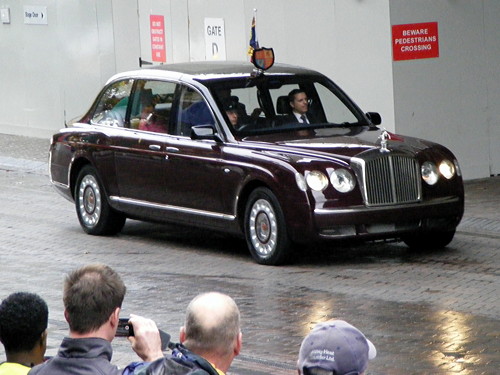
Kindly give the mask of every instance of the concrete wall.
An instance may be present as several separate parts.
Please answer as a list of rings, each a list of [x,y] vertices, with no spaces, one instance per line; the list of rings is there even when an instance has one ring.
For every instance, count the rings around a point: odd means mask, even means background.
[[[487,101],[486,105],[487,111],[486,123],[488,128],[490,172],[491,175],[500,175],[500,111],[497,109],[500,102],[500,66],[499,62],[500,54],[500,29],[499,25],[500,11],[500,1],[496,0],[489,0],[484,2],[484,33],[485,55],[485,64],[486,86],[479,89],[486,90]]]
[[[401,133],[435,140],[446,145],[457,154],[466,178],[482,177],[500,173],[499,114],[494,109],[500,98],[499,65],[500,4],[498,0],[422,0],[417,2],[412,0],[311,0],[307,2],[296,0],[92,0],[66,1],[44,0],[0,0],[0,8],[10,8],[10,24],[0,23],[0,133],[21,134],[47,138],[67,121],[85,112],[106,80],[116,72],[138,68],[138,57],[151,62],[149,15],[164,15],[165,23],[167,63],[205,60],[204,18],[224,19],[227,60],[248,60],[247,51],[253,9],[257,8],[257,33],[261,46],[273,47],[278,61],[317,69],[331,77],[366,111],[381,112],[384,127]],[[434,59],[392,62],[391,25],[419,22],[439,22],[440,56]],[[24,23],[23,8],[27,5],[46,6],[48,21],[46,25],[29,25]]]
[[[88,0],[75,2],[59,1],[10,1],[0,0],[0,8],[10,8],[10,24],[0,23],[0,132],[41,137],[47,137],[61,127],[68,121],[86,111],[96,96],[97,91],[110,76],[118,71],[137,68],[140,45],[137,37],[139,28],[135,0],[122,0],[113,2],[102,0]],[[33,25],[24,23],[24,6],[46,6],[47,24]]]
[[[445,145],[455,152],[466,178],[475,178],[488,176],[499,171],[500,136],[499,132],[500,118],[494,104],[499,102],[499,85],[500,69],[497,61],[500,56],[499,45],[500,30],[498,20],[500,13],[500,2],[496,1],[438,0],[422,0],[417,2],[413,1],[392,1],[390,10],[392,25],[426,22],[438,22],[439,32],[439,58],[399,61],[395,61],[393,65],[394,79],[394,105],[398,132],[434,140]]]

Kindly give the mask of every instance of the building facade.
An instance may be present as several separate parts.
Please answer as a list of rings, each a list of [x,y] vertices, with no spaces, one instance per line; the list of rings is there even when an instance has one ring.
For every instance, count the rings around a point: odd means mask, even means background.
[[[140,60],[155,64],[218,59],[248,61],[247,51],[252,18],[256,13],[256,29],[260,46],[274,48],[277,61],[316,69],[331,77],[365,110],[381,112],[384,128],[403,134],[425,138],[444,144],[457,155],[465,178],[470,179],[500,174],[500,113],[495,109],[500,100],[500,34],[500,2],[496,0],[420,0],[312,0],[307,2],[295,0],[79,0],[66,1],[45,0],[0,0],[0,133],[48,137],[72,119],[86,112],[102,85],[116,72],[138,68]]]

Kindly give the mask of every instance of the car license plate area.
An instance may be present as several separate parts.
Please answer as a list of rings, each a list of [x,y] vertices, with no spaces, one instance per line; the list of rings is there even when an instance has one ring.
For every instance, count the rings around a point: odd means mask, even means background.
[[[395,223],[379,223],[363,225],[358,226],[358,234],[372,234],[393,233],[410,231],[418,229],[420,226],[420,221],[413,221],[415,222]]]

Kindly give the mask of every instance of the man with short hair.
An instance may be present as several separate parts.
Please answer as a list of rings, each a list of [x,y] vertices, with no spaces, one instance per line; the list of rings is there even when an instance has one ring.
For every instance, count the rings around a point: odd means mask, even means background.
[[[216,375],[224,375],[228,370],[234,358],[240,353],[242,346],[242,334],[240,328],[240,312],[234,300],[227,295],[216,292],[208,292],[196,296],[189,304],[187,308],[184,326],[180,328],[180,343],[172,350],[172,356],[168,356],[163,359],[153,362],[144,372],[143,368],[138,374],[159,375],[166,375],[194,373]]]
[[[365,337],[363,333],[353,326],[342,320],[332,320],[322,323],[318,323],[306,337],[301,344],[297,366],[299,375],[361,375],[365,374],[369,360],[375,358],[376,354],[375,346]]]
[[[44,300],[36,294],[24,292],[18,292],[10,295],[0,303],[0,341],[4,344],[6,355],[6,362],[0,364],[0,375],[23,375],[27,374],[31,367],[43,362],[46,349],[48,318],[48,307]]]
[[[110,267],[100,264],[95,264],[82,267],[70,273],[65,279],[63,297],[65,310],[64,315],[69,325],[70,332],[69,337],[64,338],[57,355],[43,364],[35,367],[31,370],[30,375],[55,375],[72,373],[80,375],[93,374],[121,374],[120,370],[110,363],[112,352],[111,342],[115,336],[119,320],[119,315],[126,290],[125,286],[119,275]],[[154,321],[131,314],[130,322],[134,329],[135,337],[128,337],[132,344],[132,348],[143,361],[152,361],[163,356],[159,332]]]
[[[221,373],[227,372],[234,358],[240,353],[242,345],[242,334],[240,328],[240,315],[239,310],[234,300],[227,295],[215,292],[210,292],[199,295],[192,300],[187,308],[185,322],[184,326],[180,329],[180,341],[185,347],[209,361]]]
[[[288,95],[288,99],[290,106],[292,110],[292,114],[286,117],[286,122],[296,122],[305,124],[309,124],[317,122],[309,112],[309,104],[307,95],[304,90],[300,89],[292,89]]]

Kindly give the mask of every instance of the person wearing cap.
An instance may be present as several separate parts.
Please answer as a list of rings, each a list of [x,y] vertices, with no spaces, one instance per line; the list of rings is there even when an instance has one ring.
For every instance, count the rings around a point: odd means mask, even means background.
[[[306,336],[301,345],[297,365],[299,375],[364,375],[368,366],[368,361],[376,357],[376,349],[372,342],[366,338],[364,334],[352,325],[342,320],[331,320],[316,325],[310,333]]]
[[[239,125],[238,123],[239,121],[239,115],[237,103],[236,103],[232,101],[226,101],[224,104],[224,109],[232,127],[236,129]]]

